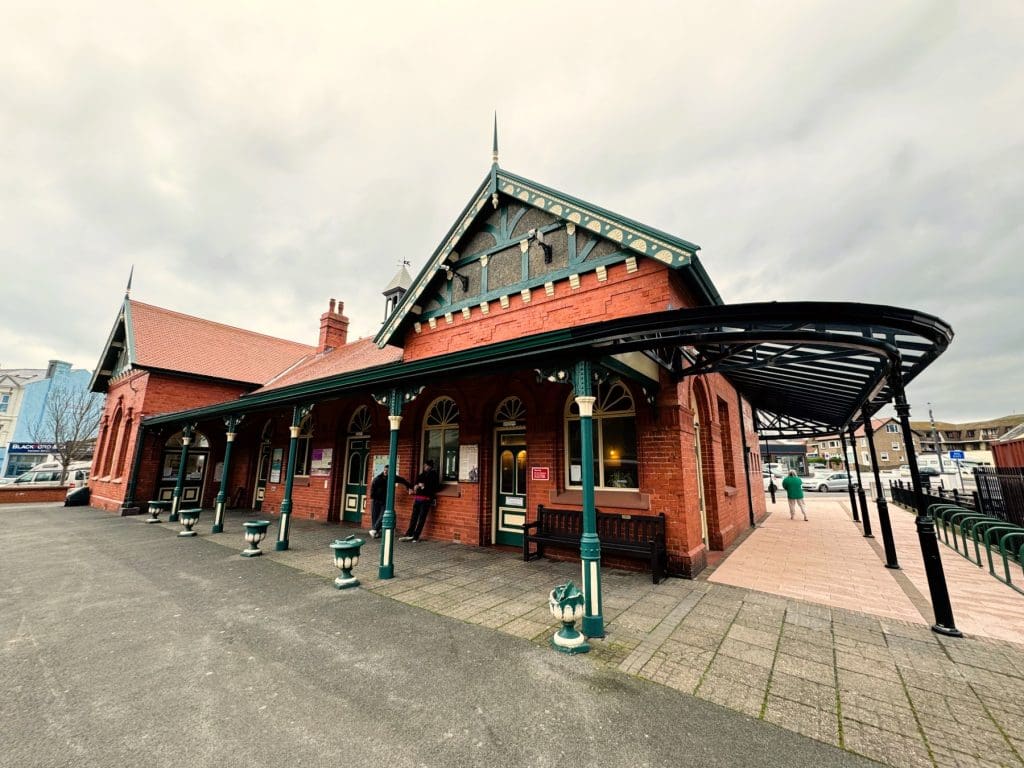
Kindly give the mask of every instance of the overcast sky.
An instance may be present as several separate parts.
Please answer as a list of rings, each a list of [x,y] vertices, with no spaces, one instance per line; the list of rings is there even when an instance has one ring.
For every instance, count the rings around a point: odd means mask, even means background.
[[[382,290],[404,258],[419,270],[489,168],[492,110],[499,112],[502,167],[702,245],[701,258],[726,301],[833,299],[895,304],[937,314],[957,331],[952,347],[910,389],[917,419],[932,400],[939,420],[987,418],[1024,410],[1024,265],[1024,3],[1008,2],[581,3],[167,3],[5,3],[0,49],[0,367],[42,367],[53,357],[92,369],[113,323],[131,265],[135,264],[134,299],[312,344],[330,296],[344,301],[353,336],[374,334],[383,316]]]

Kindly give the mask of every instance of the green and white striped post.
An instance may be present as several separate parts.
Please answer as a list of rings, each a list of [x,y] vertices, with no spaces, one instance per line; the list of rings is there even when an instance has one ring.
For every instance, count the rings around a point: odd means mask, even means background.
[[[173,491],[172,498],[171,512],[168,518],[168,522],[179,522],[179,513],[186,469],[188,454],[188,450],[192,437],[193,425],[185,425],[182,429],[182,447],[180,456],[180,460],[176,485]]]
[[[402,420],[401,413],[404,399],[400,390],[394,389],[387,394],[387,403],[389,411],[390,438],[389,443],[389,471],[385,507],[381,522],[382,534],[378,577],[383,580],[394,578],[394,538],[396,517],[394,509],[395,487],[396,482],[399,426]]]
[[[578,361],[574,367],[573,376],[576,403],[579,409],[581,444],[583,515],[583,530],[580,541],[583,591],[586,603],[582,624],[583,634],[589,638],[603,638],[605,634],[602,611],[600,541],[597,534],[594,488],[593,420],[593,410],[596,399],[593,394],[591,365],[589,361]]]
[[[289,454],[285,484],[284,495],[280,509],[280,518],[278,538],[275,547],[276,552],[288,550],[289,546],[288,534],[292,504],[292,492],[297,456],[297,442],[300,431],[302,418],[309,412],[309,407],[303,408],[297,405],[293,409],[293,419],[290,428]]]
[[[223,532],[223,519],[228,493],[228,483],[232,448],[237,435],[237,428],[244,417],[233,414],[223,418],[227,430],[226,435],[226,443],[219,490],[215,500],[215,514],[211,534]]]

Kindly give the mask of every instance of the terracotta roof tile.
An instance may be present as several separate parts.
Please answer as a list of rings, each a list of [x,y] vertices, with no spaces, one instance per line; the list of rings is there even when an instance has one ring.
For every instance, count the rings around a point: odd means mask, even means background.
[[[155,368],[254,384],[263,384],[316,350],[312,346],[265,335],[191,316],[132,300],[130,306],[134,346],[134,364],[144,368]]]
[[[377,347],[372,338],[364,338],[320,354],[312,354],[291,369],[284,372],[255,392],[264,392],[318,379],[401,361],[404,351],[396,346]]]

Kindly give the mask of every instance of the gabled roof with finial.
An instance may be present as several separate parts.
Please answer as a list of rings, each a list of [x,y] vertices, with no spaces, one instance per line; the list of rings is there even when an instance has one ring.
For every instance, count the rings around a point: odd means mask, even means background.
[[[498,164],[497,119],[495,113],[491,169],[422,269],[413,280],[398,306],[385,322],[375,338],[378,347],[401,342],[397,337],[400,329],[431,283],[444,279],[438,273],[457,249],[463,237],[472,231],[477,220],[490,214],[490,208],[497,208],[502,197],[543,211],[556,218],[616,243],[634,255],[652,259],[680,272],[693,287],[698,298],[709,305],[721,304],[722,300],[696,255],[698,245],[661,231],[503,169]]]

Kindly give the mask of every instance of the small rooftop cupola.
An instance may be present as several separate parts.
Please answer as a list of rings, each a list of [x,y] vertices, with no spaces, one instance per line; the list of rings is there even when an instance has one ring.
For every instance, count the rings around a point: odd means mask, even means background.
[[[331,297],[328,311],[321,316],[320,323],[320,333],[317,353],[322,353],[326,351],[344,346],[347,342],[347,333],[350,320],[342,314],[343,308],[343,303]]]
[[[395,311],[412,282],[412,279],[407,269],[408,262],[403,261],[398,271],[383,292],[386,300],[384,320],[385,320]]]

